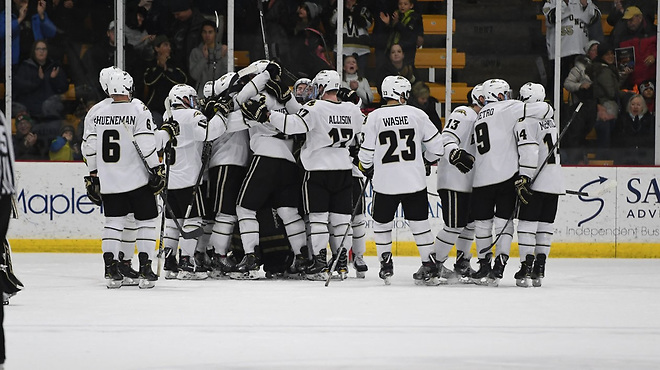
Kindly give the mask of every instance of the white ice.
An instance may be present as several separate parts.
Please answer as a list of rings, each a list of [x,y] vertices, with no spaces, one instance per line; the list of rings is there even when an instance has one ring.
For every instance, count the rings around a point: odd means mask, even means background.
[[[461,285],[430,287],[413,285],[411,274],[420,266],[418,257],[394,257],[395,275],[391,286],[385,286],[379,278],[376,257],[367,257],[370,269],[365,280],[332,281],[327,289],[322,282],[300,281],[166,281],[161,279],[153,290],[142,290],[132,286],[109,291],[104,284],[101,255],[84,254],[14,254],[15,272],[26,286],[5,308],[7,358],[5,369],[403,369],[660,369],[660,259],[549,259],[543,288],[516,288],[513,275],[520,264],[512,257],[499,288]]]

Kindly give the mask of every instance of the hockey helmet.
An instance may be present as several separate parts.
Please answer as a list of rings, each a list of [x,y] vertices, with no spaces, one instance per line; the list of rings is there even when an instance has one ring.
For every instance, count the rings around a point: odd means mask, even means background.
[[[107,84],[108,91],[108,95],[124,95],[132,97],[134,87],[133,82],[133,78],[128,73],[124,71],[119,71],[121,72],[111,74]]]
[[[472,101],[471,103],[480,106],[478,107],[483,107],[484,105],[484,101],[483,84],[476,84],[470,93],[470,97]]]
[[[168,95],[169,101],[172,108],[178,107],[191,108],[196,109],[198,106],[197,93],[195,89],[191,86],[186,84],[178,84],[172,87]]]
[[[402,103],[408,100],[410,94],[411,86],[409,80],[402,76],[386,76],[381,85],[381,89],[382,97],[384,98],[396,100]],[[403,99],[403,102],[400,100]]]
[[[540,84],[529,82],[524,84],[520,89],[519,97],[521,101],[526,102],[541,102],[545,100],[545,91],[544,87]]]
[[[228,72],[215,81],[214,87],[215,91],[214,92],[216,96],[222,94],[235,84],[239,77],[237,73],[233,72]]]
[[[339,90],[341,81],[341,77],[340,77],[338,72],[334,70],[322,70],[316,75],[312,81],[313,89],[313,98],[319,99],[323,94],[329,91],[335,90]]]
[[[212,97],[214,90],[214,85],[215,81],[208,81],[204,84],[203,91],[203,97],[206,99]]]
[[[296,99],[301,104],[306,102],[312,99],[313,88],[311,80],[307,78],[300,78],[294,83],[293,88],[293,92]]]
[[[107,67],[102,69],[99,74],[99,82],[103,91],[109,96],[108,89],[108,83],[110,79],[110,76],[116,73],[120,73],[123,71],[122,70],[114,66],[110,66],[112,67]]]
[[[488,102],[493,102],[498,101],[507,100],[511,98],[511,92],[509,84],[505,80],[501,79],[491,79],[484,82],[483,85],[485,101]]]

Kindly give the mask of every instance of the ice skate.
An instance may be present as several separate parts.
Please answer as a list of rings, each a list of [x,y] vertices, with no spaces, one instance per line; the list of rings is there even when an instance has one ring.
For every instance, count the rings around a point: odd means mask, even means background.
[[[212,258],[212,264],[213,268],[209,273],[209,277],[216,279],[228,278],[230,273],[237,272],[236,267],[235,261],[226,255],[215,254]]]
[[[537,254],[534,263],[532,270],[531,277],[533,287],[542,287],[542,280],[544,277],[545,265],[547,256],[544,254]]]
[[[423,261],[421,266],[417,272],[413,273],[413,277],[416,285],[424,285],[435,286],[440,284],[439,277],[437,261],[436,261],[434,252],[429,257],[429,261]]]
[[[393,275],[393,271],[392,252],[384,252],[381,256],[381,262],[380,260],[381,267],[379,273],[379,277],[384,280],[385,285],[390,285],[391,283],[390,279]]]
[[[139,281],[138,285],[140,289],[149,289],[154,287],[158,277],[153,271],[151,266],[152,262],[149,258],[148,254],[144,252],[139,252],[138,257],[140,264]]]
[[[114,260],[114,255],[110,252],[104,252],[103,256],[105,267],[105,273],[106,285],[108,289],[113,289],[120,288],[122,284],[123,278],[119,271],[117,266],[118,262],[117,260]]]
[[[339,255],[339,259],[335,268],[335,272],[337,272],[339,279],[342,280],[346,279],[348,275],[347,258],[347,253],[346,249],[341,249],[341,251]],[[333,264],[336,257],[336,256],[333,255]]]
[[[527,255],[524,261],[521,262],[520,270],[513,275],[516,280],[516,285],[520,287],[531,287],[532,283],[531,278],[534,260],[534,255]]]
[[[236,265],[235,272],[230,272],[230,278],[238,280],[255,280],[259,278],[259,266],[258,261],[254,253],[246,253],[241,261]]]
[[[322,281],[326,281],[328,272],[327,257],[327,250],[324,248],[320,250],[318,255],[314,256],[312,263],[305,271],[305,275],[307,280]]]
[[[203,271],[197,270],[197,267],[192,264],[191,260],[191,256],[185,256],[181,255],[179,259],[177,278],[179,280],[203,280],[207,278],[208,274],[205,270]]]
[[[307,258],[307,254],[308,253],[304,252],[296,255],[293,263],[287,270],[284,275],[287,278],[296,280],[305,279],[305,271],[310,265],[311,261]]]
[[[138,285],[139,275],[138,271],[137,271],[132,268],[132,261],[129,259],[124,261],[124,253],[120,251],[119,254],[119,260],[117,264],[117,267],[120,273],[123,277],[122,286],[133,286]]]
[[[11,297],[12,297],[17,294],[15,293],[8,293],[2,292],[2,304],[5,305],[9,305],[9,301]]]
[[[454,265],[454,272],[457,279],[459,283],[472,283],[470,276],[475,273],[470,264],[471,255],[466,255],[461,251],[457,251],[456,261]]]
[[[475,271],[471,276],[471,281],[478,285],[488,285],[488,275],[491,270],[491,263],[492,253],[489,253],[484,256],[485,257],[478,260],[479,266],[479,270]]]
[[[503,276],[503,273],[507,263],[509,256],[505,254],[501,254],[496,257],[491,271],[488,276],[488,285],[490,286],[497,287],[499,284],[499,282]]]
[[[164,278],[169,280],[172,279],[176,279],[178,274],[178,266],[176,258],[173,252],[172,248],[165,247],[164,250],[165,259],[163,268],[164,272]]]
[[[366,271],[368,271],[368,267],[362,255],[354,255],[353,258],[353,264],[356,274],[356,278],[363,279],[366,277]]]

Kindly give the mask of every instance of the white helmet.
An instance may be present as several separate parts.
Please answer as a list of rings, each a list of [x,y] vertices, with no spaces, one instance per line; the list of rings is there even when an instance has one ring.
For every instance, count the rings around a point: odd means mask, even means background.
[[[499,79],[491,79],[484,82],[483,85],[485,100],[488,102],[492,102],[504,100],[507,100],[511,98],[511,92],[509,84],[505,80]],[[502,94],[503,98],[500,98],[500,94]]]
[[[195,89],[191,86],[184,84],[178,84],[172,87],[168,95],[170,102],[171,107],[183,106],[185,108],[197,108],[197,93]]]
[[[214,88],[214,92],[216,96],[223,93],[235,84],[238,79],[238,74],[234,72],[228,72],[215,81]]]
[[[110,79],[110,76],[116,73],[120,73],[123,71],[122,70],[114,66],[110,66],[112,67],[107,67],[102,69],[99,74],[99,82],[103,91],[108,95],[109,95],[108,90],[108,83]]]
[[[293,93],[296,99],[300,103],[304,103],[312,99],[312,95],[313,91],[312,82],[309,78],[300,78],[294,83],[293,88]],[[299,87],[304,87],[301,85],[305,85],[304,88],[299,89]]]
[[[519,97],[521,101],[526,102],[540,102],[544,101],[545,97],[545,91],[544,87],[540,84],[529,82],[524,84],[520,89]]]
[[[108,95],[121,95],[132,96],[134,86],[133,83],[133,78],[127,72],[123,71],[119,71],[119,72],[111,74],[107,85]]]
[[[472,104],[475,104],[479,106],[479,107],[483,107],[483,104],[481,100],[484,96],[483,89],[483,84],[478,84],[474,86],[474,87],[471,91],[471,96]]]
[[[208,81],[204,84],[203,91],[203,96],[206,100],[207,99],[210,97],[212,97],[214,90],[214,86],[213,86],[215,82],[213,81]]]
[[[262,60],[258,60],[251,63],[251,64],[244,68],[238,71],[239,77],[245,77],[243,76],[258,74],[264,71],[270,62],[269,60],[264,59]]]
[[[321,70],[315,77],[312,82],[314,93],[313,98],[319,99],[324,93],[334,90],[339,90],[341,81],[341,77],[340,77],[338,72],[334,70]]]
[[[411,86],[409,80],[402,76],[386,76],[381,85],[381,91],[382,97],[395,100],[401,102],[402,97],[406,102],[408,99],[410,94]]]

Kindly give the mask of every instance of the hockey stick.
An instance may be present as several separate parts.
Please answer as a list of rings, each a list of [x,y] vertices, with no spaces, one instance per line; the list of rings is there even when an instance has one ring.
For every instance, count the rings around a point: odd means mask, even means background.
[[[343,246],[345,240],[351,228],[352,223],[356,215],[357,211],[362,204],[363,200],[362,194],[363,195],[367,185],[370,181],[372,180],[368,178],[361,187],[360,198],[357,202],[352,212],[350,222],[340,242],[340,246],[337,252],[337,256],[334,260],[331,267],[328,272],[328,275],[325,282],[325,288],[329,285],[333,272],[338,264],[339,258],[343,250],[349,250]]]
[[[564,128],[560,133],[558,137],[557,141],[549,151],[547,155],[541,165],[532,179],[530,180],[529,184],[530,188],[535,181],[547,163],[550,158],[555,155],[555,152],[558,147],[561,140],[566,133],[576,117],[583,104],[580,102],[577,106],[575,110],[572,114],[567,124]],[[518,213],[520,206],[520,201],[517,196],[514,207],[514,210],[507,220],[502,229],[497,235],[494,241],[490,245],[489,247],[478,251],[480,254],[486,252],[496,245],[502,235],[508,226],[513,220],[513,219]]]
[[[173,218],[178,230],[179,230],[181,236],[185,239],[190,239],[200,237],[204,232],[201,226],[194,229],[188,232],[185,231],[178,222],[177,218],[175,216],[173,211],[168,203],[164,201],[164,205],[169,215]],[[122,121],[123,124],[126,130],[129,135],[131,141],[142,161],[148,173],[153,174],[153,171],[149,167],[145,157],[136,141],[134,136],[128,127],[125,121]]]
[[[167,202],[167,188],[169,181],[170,162],[169,161],[169,151],[172,150],[172,144],[170,141],[164,148],[163,158],[166,166],[166,172],[165,187],[163,191],[161,196],[163,203],[163,209],[161,215],[161,224],[159,236],[159,244],[157,256],[158,261],[157,272],[157,276],[160,277],[164,260],[163,256],[164,246],[164,236],[166,219],[164,207]],[[168,120],[173,120],[170,104],[169,97],[165,97],[165,104],[166,112],[168,116]]]
[[[268,44],[267,44],[264,25],[264,20],[263,5],[262,0],[257,0],[257,4],[259,12],[260,20],[260,25],[263,43],[265,56],[266,59],[270,60]]]

